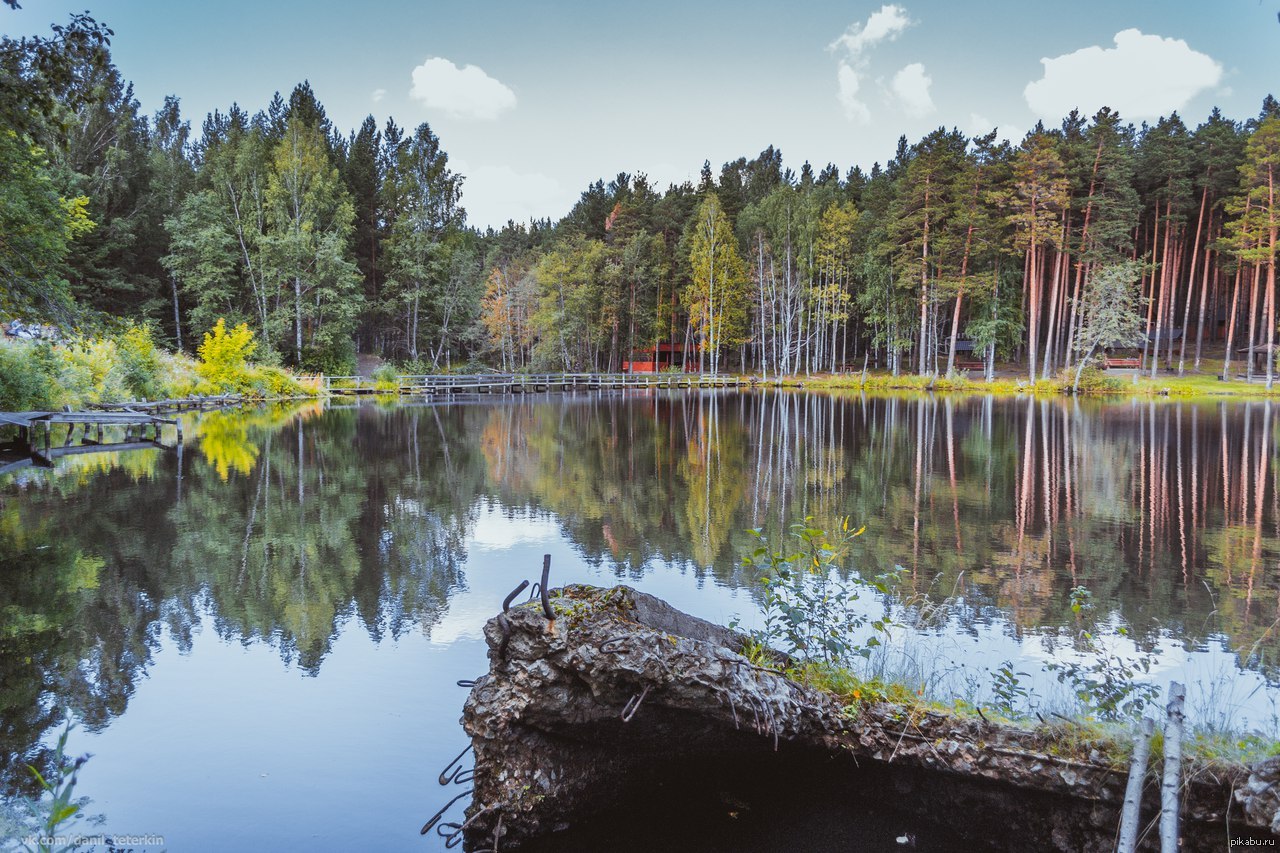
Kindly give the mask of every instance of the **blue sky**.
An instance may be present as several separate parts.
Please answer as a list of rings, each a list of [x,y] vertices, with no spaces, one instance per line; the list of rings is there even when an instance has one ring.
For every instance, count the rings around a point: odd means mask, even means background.
[[[564,214],[588,182],[624,171],[648,173],[659,184],[696,177],[704,158],[714,165],[776,145],[789,165],[837,163],[843,169],[889,159],[900,133],[912,140],[940,124],[976,133],[996,126],[1017,139],[1042,116],[1056,125],[1070,103],[1091,113],[1105,102],[1136,123],[1176,109],[1194,126],[1217,104],[1232,119],[1255,116],[1264,95],[1280,88],[1280,0],[1126,2],[1009,0],[988,3],[922,2],[719,3],[493,2],[478,4],[427,2],[182,2],[25,0],[21,11],[0,10],[0,26],[7,35],[37,33],[85,8],[116,31],[112,53],[148,113],[172,92],[196,128],[207,112],[236,102],[252,112],[307,78],[338,127],[351,130],[370,112],[383,124],[389,115],[408,128],[428,120],[466,180],[463,203],[475,225]]]

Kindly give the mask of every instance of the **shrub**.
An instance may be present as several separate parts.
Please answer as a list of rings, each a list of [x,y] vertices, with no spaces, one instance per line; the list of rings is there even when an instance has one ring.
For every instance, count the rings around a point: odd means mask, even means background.
[[[43,410],[53,407],[50,392],[53,372],[51,348],[48,344],[7,344],[0,341],[0,410],[17,411]]]
[[[283,369],[278,367],[259,367],[252,370],[252,380],[253,390],[261,396],[274,397],[288,397],[308,395],[312,392],[300,384],[293,376]]]
[[[52,394],[54,405],[80,408],[86,405],[107,402],[121,402],[130,398],[131,394],[121,369],[118,349],[114,340],[107,338],[74,338],[53,350],[57,364],[57,371]]]
[[[248,360],[257,347],[252,331],[243,323],[228,331],[223,318],[219,318],[211,332],[204,335],[202,345],[197,349],[202,363],[197,369],[200,375],[218,390],[246,391],[249,378],[246,371]]]
[[[1125,392],[1125,386],[1121,379],[1113,375],[1109,375],[1099,368],[1096,363],[1091,363],[1083,368],[1081,372],[1077,392],[1083,394],[1098,394],[1121,393]],[[1074,371],[1066,370],[1059,375],[1059,381],[1066,390],[1070,390],[1075,379]]]
[[[160,355],[152,339],[150,330],[141,326],[133,326],[117,337],[115,342],[118,355],[121,378],[133,396],[145,399],[157,399],[164,396],[164,380]]]
[[[355,371],[357,362],[354,343],[348,339],[340,339],[316,346],[303,347],[301,369],[305,372],[320,373],[332,375],[348,375]]]

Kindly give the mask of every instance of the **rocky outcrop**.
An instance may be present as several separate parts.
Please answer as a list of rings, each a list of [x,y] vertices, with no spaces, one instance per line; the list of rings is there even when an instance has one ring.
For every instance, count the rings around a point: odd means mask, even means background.
[[[742,655],[744,636],[683,613],[653,597],[624,586],[607,589],[571,585],[552,594],[553,620],[534,604],[518,607],[486,624],[491,671],[476,682],[465,705],[463,723],[475,750],[474,794],[464,830],[468,848],[506,850],[627,802],[640,789],[678,779],[680,768],[730,766],[748,757],[758,767],[817,761],[917,806],[923,820],[947,821],[949,831],[977,850],[1111,851],[1114,847],[1126,773],[1100,752],[1078,743],[1065,750],[1063,728],[1028,729],[885,702],[848,707],[836,698],[786,678],[778,661],[753,662]],[[1245,768],[1196,769],[1185,787],[1183,807],[1184,849],[1221,849],[1228,813],[1232,833],[1268,836],[1278,807],[1267,776],[1250,776]],[[1157,811],[1155,786],[1149,785],[1148,816]]]

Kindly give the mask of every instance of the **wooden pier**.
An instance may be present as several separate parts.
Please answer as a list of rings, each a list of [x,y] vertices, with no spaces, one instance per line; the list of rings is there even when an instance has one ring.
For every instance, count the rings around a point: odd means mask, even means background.
[[[401,375],[396,378],[394,388],[387,388],[385,379],[381,384],[371,377],[351,376],[324,376],[324,390],[332,395],[367,395],[383,393],[415,395],[492,394],[511,394],[581,390],[668,389],[744,387],[752,383],[752,379],[731,375],[719,375],[695,373],[623,374],[565,373],[549,374],[489,374]]]
[[[18,412],[0,412],[0,426],[17,427],[18,442],[0,448],[0,475],[30,465],[49,467],[60,457],[103,451],[125,451],[159,446],[163,426],[172,425],[176,428],[178,444],[182,443],[182,426],[178,420],[163,418],[151,413],[126,409],[113,411],[45,412],[40,411]],[[105,427],[124,427],[123,441],[107,442],[104,435]],[[52,436],[54,425],[66,425],[67,429],[63,442],[55,447]],[[78,426],[80,430],[79,444],[73,444]]]

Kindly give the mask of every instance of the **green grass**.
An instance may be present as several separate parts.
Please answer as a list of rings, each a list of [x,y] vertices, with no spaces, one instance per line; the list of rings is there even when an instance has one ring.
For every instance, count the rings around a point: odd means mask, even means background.
[[[779,386],[820,390],[841,390],[939,392],[1004,396],[1057,396],[1071,393],[1073,374],[1069,372],[1031,384],[1026,378],[998,377],[988,383],[978,376],[928,377],[869,372],[864,381],[861,373],[785,377],[770,382]],[[1161,375],[1153,379],[1148,375],[1119,374],[1100,372],[1082,378],[1080,396],[1155,398],[1235,397],[1259,399],[1280,396],[1280,373],[1274,389],[1269,393],[1263,384],[1236,379],[1222,380],[1215,374],[1190,374],[1182,377]]]

